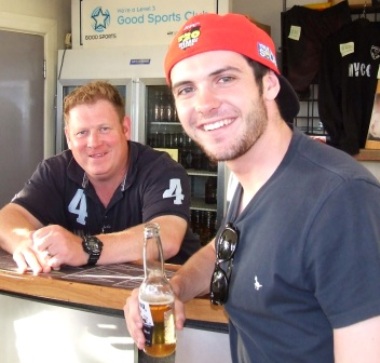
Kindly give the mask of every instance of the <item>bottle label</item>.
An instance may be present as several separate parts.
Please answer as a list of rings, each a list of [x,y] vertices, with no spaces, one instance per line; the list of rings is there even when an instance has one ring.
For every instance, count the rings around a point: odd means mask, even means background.
[[[148,346],[152,346],[152,340],[154,325],[149,303],[140,300],[139,304],[140,308],[140,312],[143,322],[143,332],[146,340],[145,344]]]
[[[149,303],[140,299],[140,313],[143,320],[143,331],[146,341],[145,345],[148,347],[167,345],[175,345],[176,340],[175,323],[172,299],[166,300],[159,302]]]

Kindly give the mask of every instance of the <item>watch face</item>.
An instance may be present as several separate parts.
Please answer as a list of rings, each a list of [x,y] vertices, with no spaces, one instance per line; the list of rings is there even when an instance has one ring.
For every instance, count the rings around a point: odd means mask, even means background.
[[[91,250],[92,253],[100,253],[99,243],[95,240],[91,239],[87,241],[88,246],[89,250]]]
[[[102,248],[103,245],[101,241],[96,238],[96,237],[91,236],[86,238],[85,239],[84,243],[86,252],[90,254],[91,255],[100,255]]]
[[[87,236],[83,238],[82,244],[83,248],[88,255],[89,253],[88,265],[92,266],[96,264],[99,258],[102,251],[103,245],[103,244],[97,237],[93,236]]]

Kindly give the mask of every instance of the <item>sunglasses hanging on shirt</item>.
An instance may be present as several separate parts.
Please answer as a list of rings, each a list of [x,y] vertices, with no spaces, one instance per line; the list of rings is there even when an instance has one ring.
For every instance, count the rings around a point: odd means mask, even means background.
[[[216,243],[216,259],[215,266],[210,285],[210,300],[215,305],[222,305],[227,302],[229,293],[229,287],[233,264],[233,257],[237,247],[239,238],[237,230],[233,228],[232,224],[229,222],[218,236]]]

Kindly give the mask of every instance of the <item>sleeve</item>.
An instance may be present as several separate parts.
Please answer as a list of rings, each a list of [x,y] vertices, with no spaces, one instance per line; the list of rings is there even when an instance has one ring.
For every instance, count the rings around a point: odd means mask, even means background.
[[[143,202],[143,208],[142,212],[143,220],[146,221],[152,218],[162,215],[174,215],[182,217],[188,222],[190,219],[190,205],[191,201],[190,182],[185,169],[178,163],[173,160],[164,152],[158,159],[144,167],[144,173],[142,173],[144,180],[141,184],[141,188],[140,192]]]
[[[380,314],[380,207],[380,187],[367,181],[355,180],[356,181],[345,182],[334,191],[316,216],[314,224],[310,231],[310,237],[307,251],[305,252],[308,263],[307,267],[314,285],[315,296],[334,329],[347,326]]]
[[[25,184],[22,190],[16,194],[12,201],[14,203],[18,204],[26,209],[44,225],[51,224],[56,224],[65,225],[64,204],[64,179],[63,175],[53,163],[48,160],[45,160],[39,164],[29,180]]]

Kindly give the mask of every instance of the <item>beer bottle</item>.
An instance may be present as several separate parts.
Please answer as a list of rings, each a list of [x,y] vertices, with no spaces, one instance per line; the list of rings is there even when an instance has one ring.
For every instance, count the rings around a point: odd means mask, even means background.
[[[176,340],[174,310],[174,293],[170,284],[165,274],[162,246],[160,236],[159,225],[154,223],[147,223],[144,228],[143,262],[144,266],[144,279],[139,289],[139,299],[140,311],[143,321],[143,329],[146,341],[144,350],[147,355],[154,357],[165,357],[170,355],[176,350]]]
[[[155,95],[155,99],[153,115],[153,120],[151,121],[158,122],[163,122],[164,120],[164,97],[163,92],[161,92],[157,91]]]

